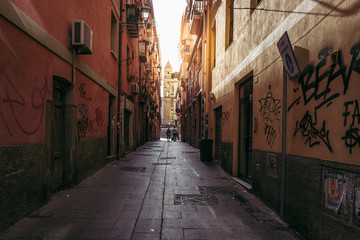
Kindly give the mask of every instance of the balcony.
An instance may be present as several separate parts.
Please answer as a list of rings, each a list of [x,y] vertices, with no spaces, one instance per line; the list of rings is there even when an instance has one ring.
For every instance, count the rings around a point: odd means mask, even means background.
[[[183,39],[181,45],[180,49],[181,59],[182,59],[184,63],[188,63],[190,59],[191,53],[191,43],[190,45],[191,40],[185,39]]]
[[[141,62],[147,62],[146,46],[145,42],[139,42],[139,57]]]
[[[203,2],[201,1],[193,1],[191,7],[189,19],[190,21],[190,34],[195,35],[196,35],[200,26],[204,9]]]
[[[139,19],[139,12],[138,8],[136,4],[127,4],[126,7],[126,17],[127,15],[126,23],[127,29],[131,38],[138,38],[139,36],[139,23],[138,25]]]

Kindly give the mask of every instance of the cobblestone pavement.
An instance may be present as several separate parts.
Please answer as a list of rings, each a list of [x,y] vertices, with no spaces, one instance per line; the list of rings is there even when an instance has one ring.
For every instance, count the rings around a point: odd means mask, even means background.
[[[0,234],[0,239],[142,239],[253,239],[285,240],[300,239],[296,232],[287,227],[272,210],[267,207],[257,198],[240,185],[217,165],[212,162],[200,162],[199,150],[181,142],[153,141],[142,146],[122,159],[110,163],[77,186],[67,190],[56,193],[46,205],[10,227]]]

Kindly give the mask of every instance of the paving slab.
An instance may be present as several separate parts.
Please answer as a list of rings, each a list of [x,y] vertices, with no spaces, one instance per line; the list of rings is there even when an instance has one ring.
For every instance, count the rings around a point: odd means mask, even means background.
[[[136,151],[128,153],[124,158],[110,162],[103,168],[75,187],[55,193],[46,205],[11,226],[0,234],[0,239],[134,239],[248,239],[270,239],[285,240],[302,239],[299,235],[280,220],[279,216],[243,187],[214,162],[201,162],[199,150],[182,142],[170,142],[161,140],[148,143],[140,147]]]

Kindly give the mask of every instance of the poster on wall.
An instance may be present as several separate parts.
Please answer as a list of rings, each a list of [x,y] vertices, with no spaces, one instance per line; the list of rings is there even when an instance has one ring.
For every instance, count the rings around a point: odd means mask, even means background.
[[[339,211],[341,205],[346,197],[345,184],[345,175],[342,173],[334,171],[328,170],[326,171],[325,184],[325,204],[326,208],[334,210],[337,212]]]

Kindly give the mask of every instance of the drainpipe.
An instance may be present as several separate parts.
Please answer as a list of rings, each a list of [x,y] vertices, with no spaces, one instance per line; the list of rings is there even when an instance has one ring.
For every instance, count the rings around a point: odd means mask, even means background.
[[[280,216],[282,220],[284,220],[285,214],[285,193],[286,173],[286,119],[287,99],[287,73],[285,68],[283,65],[283,101],[282,122],[282,162],[281,166],[282,171],[281,178],[281,186],[280,207]]]
[[[210,62],[211,56],[211,48],[210,50],[211,39],[210,41],[211,33],[210,25],[211,19],[210,14],[211,12],[212,0],[208,0],[207,10],[206,14],[207,18],[206,23],[207,21],[207,27],[206,25],[207,30],[206,45],[206,88],[205,95],[206,99],[205,114],[206,114],[205,118],[208,119],[208,115],[210,106],[210,96],[209,98],[210,92],[210,79],[211,67],[210,65],[211,61]],[[205,137],[207,140],[208,136],[208,124],[206,124],[205,127]]]
[[[75,78],[76,62],[76,50],[75,48],[71,49],[73,50],[73,57],[72,72],[72,87],[74,87],[75,83]]]
[[[123,30],[122,28],[123,24],[122,20],[123,20],[122,14],[123,10],[123,0],[120,0],[120,7],[119,26],[119,51],[118,70],[118,90],[117,109],[117,127],[116,146],[116,158],[120,160],[120,119],[121,113],[120,115],[121,107],[120,109],[121,87],[122,69],[121,65],[122,51],[122,34]]]

